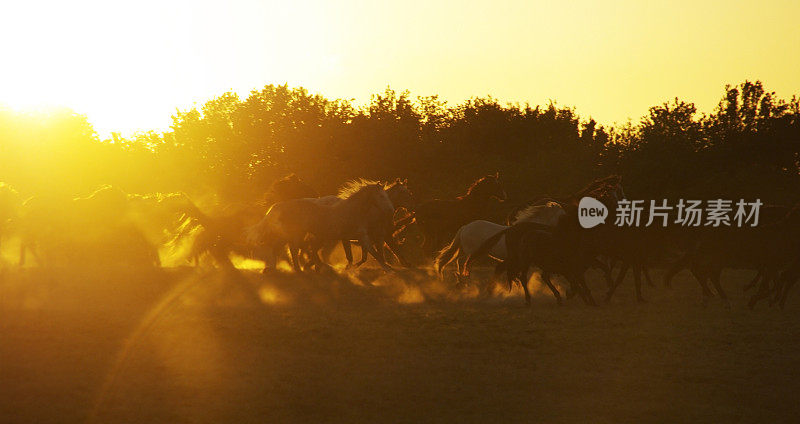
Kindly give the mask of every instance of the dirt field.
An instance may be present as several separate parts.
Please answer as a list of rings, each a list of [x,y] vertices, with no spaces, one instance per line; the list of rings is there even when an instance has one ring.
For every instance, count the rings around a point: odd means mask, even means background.
[[[784,312],[763,305],[749,312],[741,289],[753,272],[726,272],[722,277],[734,304],[729,311],[718,301],[701,308],[699,288],[686,272],[679,275],[673,288],[645,287],[648,304],[636,305],[629,280],[610,304],[591,309],[574,298],[558,308],[550,295],[539,292],[531,309],[525,308],[519,292],[500,292],[490,300],[474,299],[474,290],[453,294],[422,272],[404,271],[388,277],[375,270],[364,270],[355,278],[272,276],[265,278],[249,272],[236,279],[218,272],[202,274],[194,269],[59,271],[5,269],[0,280],[0,416],[2,423],[126,422],[136,423],[223,422],[573,422],[577,423],[666,422],[797,422],[800,411],[797,395],[800,390],[800,296],[791,297]],[[597,297],[604,291],[600,278],[589,276]]]

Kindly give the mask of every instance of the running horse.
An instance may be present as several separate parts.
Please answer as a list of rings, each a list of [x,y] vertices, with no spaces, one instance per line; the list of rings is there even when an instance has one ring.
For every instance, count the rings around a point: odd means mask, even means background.
[[[606,241],[603,228],[611,224],[605,224],[595,229],[583,229],[578,224],[578,206],[580,199],[587,196],[596,198],[612,211],[616,203],[623,194],[620,176],[613,175],[592,182],[585,188],[558,202],[564,212],[555,225],[547,225],[539,222],[519,221],[488,238],[467,258],[464,268],[468,270],[474,259],[487,254],[504,238],[506,259],[504,263],[509,288],[515,281],[521,283],[525,296],[526,304],[530,306],[530,295],[528,289],[528,281],[531,268],[540,268],[543,282],[551,289],[557,302],[561,305],[561,296],[550,280],[551,275],[560,274],[569,281],[573,294],[579,294],[587,305],[596,305],[583,275],[587,269],[597,265],[597,256],[601,253]]]
[[[445,242],[450,240],[460,227],[475,220],[484,219],[492,215],[499,202],[505,201],[507,196],[499,177],[499,173],[479,178],[470,186],[465,194],[454,199],[435,199],[419,204],[414,212],[414,217],[424,237],[423,246],[424,253],[432,255],[440,249]]]

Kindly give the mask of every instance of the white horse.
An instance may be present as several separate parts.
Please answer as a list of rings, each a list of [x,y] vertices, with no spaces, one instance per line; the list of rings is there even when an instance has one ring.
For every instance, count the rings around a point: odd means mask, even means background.
[[[368,256],[372,255],[386,271],[392,269],[386,262],[383,251],[385,247],[401,264],[407,265],[407,261],[399,254],[397,245],[392,236],[394,228],[394,212],[397,207],[410,207],[413,203],[413,196],[407,186],[407,180],[398,179],[391,183],[381,183],[376,181],[361,179],[349,182],[340,189],[338,196],[333,195],[312,199],[317,204],[332,205],[341,201],[348,193],[358,189],[362,186],[368,184],[382,184],[390,201],[390,204],[383,203],[379,207],[371,208],[366,217],[367,233],[373,249],[364,248],[364,241],[357,238],[359,234],[354,234],[352,239],[342,239],[341,243],[348,263],[347,268],[360,266],[368,260]],[[354,264],[350,241],[354,241],[361,247],[361,260]],[[323,249],[323,257],[329,257],[331,252],[335,247],[337,241],[329,241]]]
[[[456,233],[452,241],[440,251],[434,262],[434,268],[440,278],[444,279],[444,268],[455,260],[457,269],[455,274],[460,283],[461,278],[469,275],[469,270],[466,266],[466,259],[471,255],[487,240],[505,229],[510,227],[483,220],[475,220],[461,227]],[[522,222],[532,222],[554,227],[558,224],[561,217],[565,215],[564,209],[556,202],[548,202],[542,205],[530,206],[518,212],[511,223],[511,225]],[[502,263],[507,257],[505,238],[501,237],[498,242],[490,250],[488,254],[491,258]]]
[[[370,216],[376,212],[380,215],[387,214],[394,209],[382,184],[361,180],[349,183],[337,196],[328,196],[317,198],[296,199],[274,204],[258,223],[246,229],[247,242],[254,250],[258,250],[266,261],[267,267],[274,267],[276,258],[276,249],[289,245],[294,269],[299,270],[299,251],[305,249],[318,269],[323,264],[317,253],[325,243],[354,239],[359,241],[363,250],[377,257],[369,233]]]

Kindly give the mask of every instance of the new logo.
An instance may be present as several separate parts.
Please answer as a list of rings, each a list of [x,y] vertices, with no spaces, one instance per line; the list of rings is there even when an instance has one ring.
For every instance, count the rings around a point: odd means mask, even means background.
[[[578,214],[579,222],[582,227],[587,229],[592,228],[604,222],[608,216],[608,209],[604,204],[592,197],[584,197],[579,201]]]

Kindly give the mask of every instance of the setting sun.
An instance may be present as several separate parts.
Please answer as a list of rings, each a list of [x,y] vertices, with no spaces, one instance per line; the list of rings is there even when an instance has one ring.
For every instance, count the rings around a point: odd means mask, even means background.
[[[86,115],[101,134],[167,128],[176,108],[184,109],[231,89],[243,95],[268,83],[286,83],[336,98],[354,98],[361,103],[387,86],[421,95],[438,94],[452,102],[490,94],[504,101],[545,104],[551,99],[607,124],[640,118],[652,104],[679,97],[696,102],[702,111],[711,111],[724,84],[759,78],[785,97],[800,90],[800,33],[795,19],[800,15],[800,3],[792,1],[746,2],[688,1],[653,3],[626,0],[602,2],[505,1],[501,2],[417,1],[398,3],[310,0],[287,2],[237,0],[221,3],[149,0],[125,3],[85,0],[71,2],[41,1],[7,3],[0,21],[4,65],[0,71],[0,102],[16,108],[46,105],[66,106]]]

